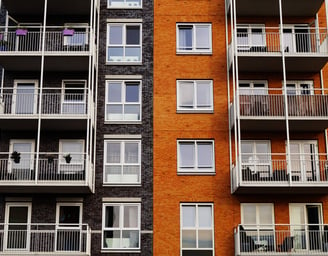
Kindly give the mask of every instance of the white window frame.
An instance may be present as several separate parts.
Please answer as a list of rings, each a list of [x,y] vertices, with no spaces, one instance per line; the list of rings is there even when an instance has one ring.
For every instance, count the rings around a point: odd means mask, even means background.
[[[112,6],[110,2],[111,2],[111,0],[107,0],[107,8],[114,9],[141,9],[142,7],[142,0],[140,0],[140,5],[139,5],[136,3],[128,3],[128,1],[126,0],[122,0],[122,5]]]
[[[176,53],[193,54],[211,54],[212,52],[212,24],[210,23],[177,23],[176,26]],[[192,27],[192,48],[193,49],[189,50],[180,49],[179,29],[179,27],[183,27],[184,26],[188,26]],[[196,34],[196,29],[197,25],[199,27],[208,27],[209,29],[209,49],[197,49],[196,42],[197,35]]]
[[[211,113],[213,112],[213,80],[177,80],[177,111],[183,113],[183,112],[190,113],[194,112]],[[197,91],[197,87],[199,82],[208,82],[211,92],[210,106],[208,107],[201,107],[197,106],[197,98],[198,96]],[[180,87],[181,83],[185,83],[185,82],[189,83],[193,83],[193,104],[194,105],[189,108],[181,106],[180,101],[179,103],[180,94],[182,93]]]
[[[141,246],[141,204],[139,203],[130,203],[126,202],[128,203],[105,203],[103,204],[102,217],[102,233],[101,246],[102,250],[109,250],[111,251],[116,250],[133,251],[140,250]],[[120,231],[121,235],[120,236],[120,244],[124,243],[123,242],[122,231],[125,231],[123,230],[127,230],[131,231],[131,230],[140,232],[139,233],[139,239],[138,244],[140,246],[135,248],[117,247],[114,248],[104,247],[104,235],[105,231]],[[120,206],[119,227],[117,228],[107,228],[105,227],[106,215],[106,207],[109,206]],[[133,206],[138,208],[138,214],[137,218],[138,224],[136,228],[124,228],[124,210],[123,210],[125,206]]]
[[[292,96],[301,95],[314,95],[314,85],[313,80],[287,80],[286,83],[287,96],[288,95]],[[310,88],[307,90],[311,93],[307,94],[302,94],[303,89],[304,90],[301,86],[303,84],[308,84]],[[290,87],[287,86],[289,84],[294,84],[295,86],[295,88],[294,89],[296,94],[288,94],[288,91],[291,91]],[[284,89],[283,83],[284,83],[282,80],[282,86]]]
[[[237,45],[237,49],[241,51],[250,51],[252,47],[265,47],[266,45],[266,41],[265,24],[238,24],[236,29],[237,31],[237,36],[236,34],[237,42],[236,40]],[[240,45],[238,41],[238,32],[239,34],[238,29],[246,29],[247,31],[247,39],[244,40],[248,42],[244,45],[245,44]],[[257,43],[255,39],[252,30],[255,29],[261,29],[262,31],[261,36],[262,34],[262,43]]]
[[[105,122],[116,123],[130,123],[141,122],[142,118],[142,80],[128,80],[125,79],[121,80],[106,80],[105,97],[106,97],[105,102]],[[137,102],[131,102],[133,103],[126,102],[126,97],[125,99],[126,93],[126,83],[128,83],[131,82],[139,83],[139,101]],[[114,102],[112,103],[108,102],[108,88],[110,83],[121,83],[121,102]],[[107,118],[107,106],[111,106],[109,105],[122,105],[122,109],[123,113],[122,112],[123,119],[118,119],[116,120]],[[125,106],[132,105],[138,105],[139,103],[139,119],[133,120],[129,119],[125,119],[126,115],[124,114],[124,110]]]
[[[214,223],[214,204],[212,203],[181,203],[180,206],[180,255],[182,256],[183,254],[183,250],[186,250],[191,251],[193,250],[198,251],[207,250],[212,250],[212,255],[216,254],[215,253],[215,244]],[[199,225],[198,220],[199,220],[198,216],[199,214],[198,210],[199,206],[206,206],[211,207],[211,211],[212,219],[211,218],[212,227],[210,228],[200,228]],[[186,206],[191,206],[196,208],[195,225],[195,227],[183,227],[183,207]],[[212,239],[213,245],[212,243],[212,248],[199,248],[198,245],[198,231],[200,231],[201,230],[211,230],[212,232]],[[195,230],[196,234],[196,248],[184,248],[182,247],[183,239],[183,230]]]
[[[125,64],[129,64],[142,63],[143,47],[143,42],[142,38],[143,36],[142,23],[140,22],[123,22],[125,23],[117,22],[109,22],[107,23],[106,38],[107,36],[106,45],[106,63],[110,64],[112,63]],[[140,30],[139,39],[139,44],[137,45],[127,45],[126,42],[126,27],[129,26],[139,26]],[[123,27],[122,31],[122,44],[116,44],[110,45],[109,34],[109,30],[110,26],[121,26]],[[140,59],[138,60],[134,58],[125,56],[125,52],[126,48],[129,48],[129,46],[140,47]],[[110,46],[117,47],[122,47],[123,49],[123,56],[119,56],[111,57],[115,59],[109,60],[109,47],[112,47]]]
[[[81,114],[79,113],[74,113],[74,111],[71,113],[69,113],[65,112],[64,108],[65,104],[74,105],[82,105],[84,106],[83,110],[83,114],[86,114],[86,110],[87,94],[87,90],[86,85],[87,81],[85,80],[62,80],[62,91],[61,98],[62,96],[61,105],[61,113],[66,114],[74,114],[72,115]],[[67,100],[65,99],[66,93],[66,86],[70,84],[80,84],[78,83],[84,84],[84,86],[80,88],[81,87],[77,88],[83,90],[83,99],[81,100]]]
[[[140,185],[141,183],[141,162],[142,164],[141,155],[141,140],[135,139],[119,139],[115,140],[104,140],[104,153],[103,174],[103,184],[108,185],[129,185],[131,186],[136,185]],[[138,162],[137,164],[133,163],[133,164],[124,163],[125,144],[127,143],[136,143],[138,146]],[[119,143],[120,145],[120,162],[118,163],[107,163],[106,161],[107,155],[108,143]],[[138,182],[129,182],[129,180],[128,179],[124,181],[124,177],[127,178],[126,175],[123,174],[124,166],[131,166],[129,165],[133,166],[138,165]],[[111,182],[109,181],[113,178],[111,174],[108,175],[109,178],[106,178],[106,169],[107,165],[108,167],[113,166],[120,166],[121,168],[121,174],[117,178],[115,181]]]
[[[9,150],[8,169],[8,173],[11,173],[13,169],[15,164],[14,164],[12,159],[11,158],[11,154],[12,154],[14,150],[13,148],[15,143],[29,143],[31,144],[30,161],[30,168],[28,169],[33,170],[34,168],[34,163],[35,145],[35,141],[31,139],[11,139],[9,142]],[[26,169],[21,167],[22,168],[17,167],[17,169]],[[17,152],[21,154],[23,153],[21,152]],[[24,152],[27,153],[29,152]]]
[[[178,174],[194,174],[198,175],[215,174],[215,147],[214,140],[197,139],[195,140],[184,140],[180,139],[182,140],[177,140],[177,168]],[[211,143],[212,145],[212,157],[213,161],[212,163],[212,167],[198,167],[198,159],[197,150],[198,146],[196,145],[199,143]],[[194,157],[195,155],[194,163],[193,167],[181,167],[180,158],[181,160],[180,151],[180,144],[183,143],[193,143],[195,147],[194,148]]]
[[[38,87],[39,83],[38,80],[14,80],[14,84],[13,97],[11,107],[11,113],[15,115],[29,115],[36,114],[38,110],[37,110],[38,92]],[[22,113],[23,114],[17,113],[16,113],[17,95],[17,89],[18,84],[30,84],[28,83],[34,84],[34,88],[33,103],[33,109],[32,113],[26,113],[28,114]]]
[[[268,95],[268,81],[266,80],[239,80],[238,85],[239,93],[239,95]],[[247,88],[245,87],[240,87],[239,85],[241,84],[248,84],[249,86],[250,87],[246,87],[252,92],[250,93],[243,93],[243,89],[242,88]],[[253,86],[256,84],[264,84],[264,87],[257,87]],[[261,93],[257,93],[258,90]],[[261,89],[256,89],[259,88]]]
[[[72,27],[74,29],[83,29],[83,31],[78,31],[78,33],[85,33],[85,39],[84,43],[75,43],[70,42],[70,38],[75,35],[74,34],[71,36],[63,36],[64,39],[63,44],[65,46],[83,46],[88,45],[88,37],[89,35],[88,30],[89,24],[87,23],[65,23],[64,26],[70,28]],[[75,31],[74,32],[75,34]]]
[[[30,202],[7,202],[5,206],[5,218],[4,237],[4,243],[3,245],[4,251],[29,251],[30,249],[30,239],[31,221],[32,203]],[[26,222],[27,228],[26,233],[27,231],[26,244],[26,248],[20,249],[11,248],[7,248],[8,242],[8,238],[9,224],[9,218],[10,208],[13,207],[27,207],[28,209],[27,224]]]
[[[82,139],[60,139],[59,142],[59,146],[58,165],[58,173],[66,173],[70,174],[71,173],[75,173],[74,169],[76,170],[73,166],[81,166],[81,170],[84,170],[85,162],[86,158],[85,157],[85,141]],[[81,161],[66,163],[64,156],[67,154],[73,154],[77,152],[64,152],[62,147],[65,142],[70,143],[68,142],[75,143],[82,143]],[[66,171],[66,167],[69,169],[71,168],[69,167],[73,167],[72,170],[67,170]]]

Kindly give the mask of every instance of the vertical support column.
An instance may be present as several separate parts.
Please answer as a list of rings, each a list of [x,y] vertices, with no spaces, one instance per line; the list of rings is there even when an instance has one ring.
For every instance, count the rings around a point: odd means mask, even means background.
[[[283,82],[283,86],[285,106],[285,110],[286,130],[286,149],[287,153],[286,157],[287,163],[287,172],[289,175],[289,182],[291,183],[292,179],[291,178],[291,169],[290,144],[289,126],[288,109],[288,99],[287,95],[286,78],[286,74],[285,55],[284,48],[283,27],[282,6],[282,0],[279,0],[279,6],[280,26],[280,32],[279,30],[280,36],[280,40],[282,59]]]
[[[39,182],[38,181],[39,163],[40,139],[41,134],[41,121],[42,101],[43,84],[44,74],[44,61],[45,41],[46,24],[47,8],[47,0],[44,0],[44,10],[42,39],[41,58],[40,82],[39,106],[38,111],[38,123],[37,138],[36,157],[35,179],[35,183]]]

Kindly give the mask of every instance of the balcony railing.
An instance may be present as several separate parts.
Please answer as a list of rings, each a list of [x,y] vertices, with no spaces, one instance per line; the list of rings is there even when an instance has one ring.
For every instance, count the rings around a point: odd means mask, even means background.
[[[90,28],[80,26],[72,28],[71,33],[65,33],[65,27],[52,26],[46,27],[45,33],[43,33],[43,27],[35,26],[28,26],[22,30],[18,27],[0,27],[0,53],[14,52],[31,53],[41,53],[43,38],[45,39],[45,52],[48,53],[52,52],[53,53],[60,52],[58,53],[69,52],[84,52],[89,51],[90,33]]]
[[[43,88],[42,97],[41,114],[48,115],[60,115],[64,116],[69,115],[85,115],[87,112],[88,99],[87,94],[87,89],[83,88],[65,89],[65,93],[61,88]],[[10,116],[35,115],[39,113],[40,95],[39,93],[40,89],[36,88],[32,89],[16,88],[10,88],[4,87],[0,96],[0,115]]]
[[[288,163],[286,154],[262,154],[241,154],[241,170],[239,170],[238,165],[233,168],[233,178],[243,183],[252,184],[275,184],[290,183],[309,185],[323,184],[323,183],[328,185],[328,162],[326,159],[326,155],[320,154],[290,154],[290,163]],[[288,171],[287,165],[289,164],[290,168],[290,174]]]
[[[91,170],[91,164],[88,159],[86,154],[78,153],[73,153],[69,154],[71,158],[70,161],[66,154],[60,153],[39,153],[37,158],[37,154],[33,154],[29,152],[19,152],[20,156],[16,159],[12,153],[0,153],[0,186],[2,182],[8,182],[20,184],[21,181],[26,183],[33,182],[33,184],[41,184],[57,182],[64,182],[72,184],[76,183],[78,184],[90,181],[91,173],[87,168],[88,165]]]
[[[253,89],[251,93],[247,94],[244,91],[240,90],[239,100],[240,112],[240,117],[266,117],[270,118],[277,117],[285,117],[285,97],[284,92],[280,89],[261,89],[257,90]],[[317,89],[305,90],[287,89],[287,96],[288,116],[294,118],[300,117],[317,118],[328,118],[328,94],[322,94],[322,92],[326,93],[326,90]]]
[[[301,224],[297,225],[279,224],[273,225],[267,224],[269,225],[239,225],[235,230],[235,251],[237,256],[242,255],[308,255],[306,256],[315,255],[328,255],[328,226],[320,224],[312,225],[303,225]]]
[[[281,44],[279,28],[267,27],[265,29],[262,27],[253,27],[251,29],[258,32],[237,32],[237,51],[240,53],[268,53],[275,54],[280,52],[283,50],[287,56],[291,54],[328,54],[327,29],[319,29],[302,27],[291,29],[286,28],[283,33],[284,39],[284,47]],[[303,32],[307,30],[309,32]]]
[[[90,242],[91,232],[87,224],[37,224],[33,223],[29,224],[25,223],[11,223],[9,224],[0,224],[0,255],[4,254],[19,255],[44,255],[48,254],[55,255],[66,255],[70,254],[75,255],[90,255]]]

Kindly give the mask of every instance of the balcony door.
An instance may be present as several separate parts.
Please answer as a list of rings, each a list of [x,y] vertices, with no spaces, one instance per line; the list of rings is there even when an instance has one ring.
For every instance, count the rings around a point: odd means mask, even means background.
[[[8,172],[11,173],[13,179],[18,180],[29,180],[34,178],[32,174],[34,169],[34,140],[10,140],[10,145],[9,150],[10,154],[8,162]],[[14,157],[17,152],[18,157]]]
[[[311,50],[311,43],[309,27],[308,25],[288,25],[283,28],[284,46],[284,51],[289,53],[310,52]]]
[[[31,212],[31,203],[6,203],[6,209],[4,243],[4,249],[6,250],[25,251],[29,250],[30,244],[30,234]]]
[[[59,170],[61,173],[68,174],[80,174],[84,173],[84,140],[60,140],[59,143],[59,152],[60,150],[59,159]],[[72,178],[76,178],[75,175],[74,177],[70,177]]]
[[[294,181],[308,182],[315,181],[319,181],[320,179],[319,167],[318,150],[317,141],[313,140],[308,141],[290,141],[290,152],[291,164],[290,162],[292,179]]]
[[[78,81],[80,80],[65,80],[67,81],[63,81],[62,98],[62,113],[65,114],[85,114],[86,112],[86,83],[84,80]]]
[[[56,224],[57,222],[56,229],[57,229],[56,234],[56,251],[80,251],[81,242],[82,236],[81,232],[82,210],[82,203],[58,203],[57,205]]]
[[[12,114],[36,114],[37,104],[37,91],[38,81],[34,80],[15,80],[14,85],[14,92],[12,102]]]
[[[295,250],[320,250],[322,242],[321,236],[322,212],[321,204],[289,204],[289,210],[291,230],[291,235],[294,241],[293,245]]]

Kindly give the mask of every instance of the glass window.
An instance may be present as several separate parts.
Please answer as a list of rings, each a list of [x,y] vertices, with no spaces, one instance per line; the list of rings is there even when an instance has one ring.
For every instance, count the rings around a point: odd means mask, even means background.
[[[141,62],[142,43],[141,34],[141,24],[128,24],[112,23],[108,24],[107,31],[108,29],[107,52],[107,62]]]
[[[185,173],[211,173],[215,172],[214,163],[214,142],[212,141],[201,140],[193,141],[178,141],[178,172]]]
[[[104,172],[104,183],[111,184],[123,183],[128,184],[140,184],[141,158],[141,142],[132,140],[123,141],[115,140],[110,141],[105,141]]]
[[[140,248],[140,204],[130,204],[104,204],[103,209],[103,220],[102,222],[103,236],[102,249],[136,249]]]
[[[265,45],[266,46],[265,26],[260,24],[261,25],[250,24],[252,25],[238,25],[237,28],[237,44],[238,50],[243,52],[247,51],[256,52],[261,52],[266,51]]]
[[[111,8],[119,8],[123,9],[128,8],[141,8],[142,6],[142,0],[108,0],[108,7]]]
[[[263,80],[259,80],[249,81],[240,80],[238,84],[239,86],[239,94],[242,95],[266,95],[268,94],[267,81]]]
[[[141,121],[141,81],[107,81],[106,88],[106,110],[105,121]]]
[[[197,255],[214,255],[214,236],[213,229],[214,231],[213,218],[213,204],[181,204],[181,244],[182,256]]]
[[[212,47],[211,28],[211,24],[177,24],[177,52],[195,52],[202,53],[200,52],[208,53],[212,52]]]
[[[213,86],[211,80],[178,80],[177,83],[177,109],[180,111],[192,112],[195,111],[213,111]]]

